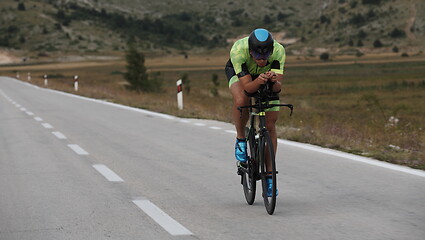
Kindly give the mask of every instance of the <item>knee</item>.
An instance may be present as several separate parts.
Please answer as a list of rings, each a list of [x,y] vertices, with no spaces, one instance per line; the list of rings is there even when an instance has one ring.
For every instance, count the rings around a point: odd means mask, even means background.
[[[249,100],[247,97],[242,95],[243,96],[238,95],[240,96],[234,96],[233,100],[234,104],[234,106],[238,107],[243,106],[248,104],[248,100]]]

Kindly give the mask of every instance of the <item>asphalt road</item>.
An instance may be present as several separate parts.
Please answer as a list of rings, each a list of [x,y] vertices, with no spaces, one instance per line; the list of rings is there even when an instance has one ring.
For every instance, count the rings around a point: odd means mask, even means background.
[[[33,86],[10,78],[0,77],[0,239],[182,239],[339,239],[425,239],[425,173],[423,172],[307,145],[280,141],[277,158],[279,195],[275,215],[269,216],[266,212],[259,191],[253,207],[246,204],[233,158],[234,133],[232,125],[209,120],[183,119],[75,96]]]

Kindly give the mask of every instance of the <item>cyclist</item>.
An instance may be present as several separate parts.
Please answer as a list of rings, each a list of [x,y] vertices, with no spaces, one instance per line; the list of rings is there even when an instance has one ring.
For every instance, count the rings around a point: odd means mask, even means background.
[[[238,108],[239,106],[249,105],[249,97],[256,93],[260,86],[269,82],[272,84],[272,91],[274,95],[274,100],[269,103],[274,104],[279,104],[279,94],[281,90],[281,81],[283,80],[284,64],[286,56],[284,47],[281,44],[274,40],[271,33],[265,29],[258,28],[251,32],[249,36],[236,41],[230,51],[230,58],[226,65],[225,69],[226,75],[229,81],[229,88],[233,98],[233,102],[232,115],[237,134],[235,148],[235,157],[241,163],[247,162],[247,146],[245,132],[245,127],[249,117],[247,108],[242,111],[242,116]],[[279,107],[275,107],[266,110],[266,127],[270,134],[275,152],[277,149],[277,135],[275,125],[278,118]],[[267,170],[271,169],[271,163],[266,161]],[[271,187],[271,178],[269,178],[269,186]],[[271,195],[271,189],[267,195]]]

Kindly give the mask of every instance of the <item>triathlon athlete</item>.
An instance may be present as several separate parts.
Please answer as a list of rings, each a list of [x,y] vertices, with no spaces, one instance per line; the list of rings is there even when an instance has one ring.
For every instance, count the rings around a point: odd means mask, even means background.
[[[268,82],[272,84],[272,89],[274,97],[270,104],[279,104],[279,94],[281,90],[281,83],[283,79],[284,65],[286,56],[284,47],[281,44],[274,40],[271,33],[265,29],[256,29],[247,37],[237,40],[232,47],[230,53],[230,59],[227,63],[225,69],[226,75],[229,81],[229,88],[233,98],[233,102],[232,115],[235,126],[237,132],[235,150],[235,156],[238,161],[242,163],[247,162],[247,146],[245,132],[245,127],[249,117],[247,108],[242,111],[242,116],[238,107],[250,104],[249,97],[256,93],[260,86]],[[279,107],[275,107],[266,110],[266,127],[270,134],[274,146],[275,154],[277,149],[277,135],[275,125],[278,118]],[[266,163],[268,169],[271,169],[270,162]]]

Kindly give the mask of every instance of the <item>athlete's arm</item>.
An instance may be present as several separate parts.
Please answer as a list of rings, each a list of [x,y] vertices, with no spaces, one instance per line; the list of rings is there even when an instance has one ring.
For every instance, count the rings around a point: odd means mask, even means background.
[[[265,74],[268,74],[269,76],[270,81],[274,83],[272,90],[273,92],[277,93],[281,91],[281,83],[283,80],[283,74],[276,73],[272,71],[270,71]]]
[[[264,74],[260,74],[256,79],[252,80],[252,78],[250,74],[248,74],[239,78],[240,81],[244,90],[248,93],[255,93],[259,88],[259,87],[267,82],[269,78],[266,73],[262,73]]]

